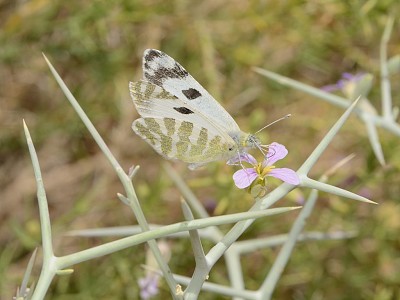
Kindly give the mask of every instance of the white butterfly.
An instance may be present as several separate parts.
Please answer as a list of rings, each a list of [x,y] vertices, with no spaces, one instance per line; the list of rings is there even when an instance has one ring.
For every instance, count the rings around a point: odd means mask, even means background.
[[[194,169],[209,162],[220,160],[229,160],[241,154],[245,153],[248,148],[263,148],[256,136],[242,131],[227,111],[177,62],[166,54],[158,50],[146,49],[143,56],[143,65],[144,79],[138,82],[129,82],[130,93],[137,110],[141,117],[133,122],[132,127],[135,133],[145,140],[160,154],[168,159],[176,159],[189,163],[189,168]]]

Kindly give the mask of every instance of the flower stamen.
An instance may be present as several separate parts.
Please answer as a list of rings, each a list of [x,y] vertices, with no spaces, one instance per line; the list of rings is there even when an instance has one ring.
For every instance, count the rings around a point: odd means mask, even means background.
[[[239,161],[242,169],[235,172],[233,176],[235,183],[238,188],[245,188],[250,187],[250,189],[257,185],[265,187],[267,176],[272,176],[293,185],[297,185],[300,184],[300,180],[296,172],[287,168],[276,168],[274,165],[277,161],[285,157],[288,153],[287,149],[282,145],[277,143],[268,144],[268,153],[264,156],[264,160],[261,162],[257,162],[254,157],[247,153],[244,153],[239,156]],[[251,164],[252,168],[244,168],[241,162],[246,162]]]

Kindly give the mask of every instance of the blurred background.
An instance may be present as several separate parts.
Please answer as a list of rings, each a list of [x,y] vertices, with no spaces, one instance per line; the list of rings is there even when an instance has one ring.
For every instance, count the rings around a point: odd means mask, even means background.
[[[56,68],[125,170],[140,163],[141,169],[133,181],[149,223],[168,224],[183,220],[179,206],[179,193],[162,167],[164,160],[131,130],[131,122],[138,117],[128,93],[128,82],[142,78],[141,55],[146,48],[160,49],[176,59],[231,113],[244,131],[253,132],[282,116],[291,113],[293,117],[264,131],[261,137],[266,144],[275,141],[286,145],[290,154],[278,165],[297,169],[344,111],[303,93],[283,87],[251,71],[254,66],[265,68],[316,87],[337,82],[343,72],[369,72],[377,76],[369,99],[380,110],[379,67],[379,44],[389,12],[395,17],[394,30],[388,47],[389,57],[400,53],[399,2],[395,0],[375,1],[324,1],[320,0],[254,1],[190,1],[134,0],[96,1],[2,0],[0,4],[0,276],[0,299],[10,299],[20,282],[32,251],[41,244],[40,229],[34,176],[22,128],[22,118],[26,121],[37,149],[50,208],[56,256],[71,253],[114,239],[64,237],[68,230],[137,224],[133,213],[115,197],[123,189],[112,169],[58,87],[42,56],[43,51]],[[358,231],[358,236],[352,240],[298,243],[274,295],[276,299],[394,299],[400,296],[400,203],[400,139],[383,130],[379,131],[387,165],[381,168],[372,152],[363,124],[352,116],[310,174],[315,179],[335,163],[353,152],[357,156],[330,179],[330,183],[370,198],[380,204],[375,206],[322,194],[306,227],[308,231]],[[47,299],[138,299],[137,279],[144,274],[145,245],[141,246],[77,265],[73,275],[55,278]],[[172,163],[213,215],[245,211],[254,203],[249,194],[233,186],[233,167],[217,162],[195,172],[189,171],[183,163]],[[279,250],[274,248],[255,252],[242,258],[247,287],[256,290],[267,273]],[[243,235],[243,239],[287,233],[297,212],[259,220]],[[191,277],[194,266],[189,241],[171,241],[171,270]],[[310,190],[295,190],[277,204],[284,206],[295,205],[309,194]],[[222,262],[210,273],[210,282],[229,284]],[[399,105],[399,75],[392,79],[394,104]],[[41,258],[39,254],[33,278],[38,279]],[[202,299],[225,299],[204,292]],[[168,290],[162,286],[159,296],[169,298]],[[280,182],[271,180],[269,187],[274,188]]]

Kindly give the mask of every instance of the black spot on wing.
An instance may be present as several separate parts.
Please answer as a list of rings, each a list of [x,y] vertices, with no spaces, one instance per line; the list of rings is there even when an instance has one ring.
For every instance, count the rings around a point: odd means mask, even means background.
[[[175,73],[179,74],[179,76],[185,77],[189,75],[189,73],[177,62],[175,62],[175,65],[173,69]]]
[[[145,58],[144,56],[145,61],[152,61],[153,59],[161,57],[163,54],[162,52],[154,49],[149,49],[145,51]]]
[[[174,111],[175,110],[182,114],[190,114],[194,113],[193,111],[185,107],[174,107]]]
[[[200,92],[198,90],[191,88],[190,88],[186,90],[182,90],[182,92],[186,97],[187,99],[192,100],[197,98],[201,96],[202,96]]]
[[[172,58],[166,54],[160,51],[151,49],[145,52],[144,61],[144,77],[150,82],[159,86],[161,86],[164,81],[171,78],[185,79],[189,74],[183,67]],[[158,58],[162,58],[158,63],[152,64],[151,62]]]
[[[182,68],[177,68],[176,66],[172,68],[160,67],[151,71],[145,71],[144,77],[150,82],[159,86],[161,86],[161,85],[165,80],[173,78],[184,78],[188,75],[187,71]]]

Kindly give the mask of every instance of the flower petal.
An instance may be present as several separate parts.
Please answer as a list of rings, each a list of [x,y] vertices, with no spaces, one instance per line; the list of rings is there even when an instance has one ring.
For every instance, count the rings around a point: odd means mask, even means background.
[[[252,168],[245,168],[247,169],[242,169],[237,171],[233,174],[233,178],[236,186],[241,189],[246,188],[251,185],[251,184],[258,176],[257,172]]]
[[[300,183],[300,179],[295,171],[292,170],[288,168],[274,168],[269,172],[267,176],[272,176],[290,184],[295,185],[301,184]]]
[[[256,160],[251,154],[245,152],[238,155],[237,155],[228,160],[227,163],[229,165],[238,165],[238,162],[245,162],[249,163],[253,165],[257,165],[257,161]]]
[[[268,147],[268,152],[266,156],[266,162],[265,166],[270,166],[274,164],[277,161],[284,158],[288,153],[288,151],[284,145],[274,142],[275,143],[271,143]]]

